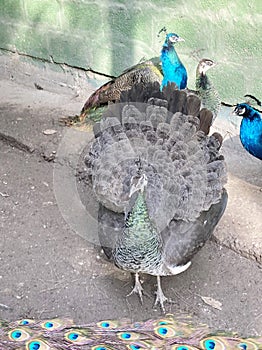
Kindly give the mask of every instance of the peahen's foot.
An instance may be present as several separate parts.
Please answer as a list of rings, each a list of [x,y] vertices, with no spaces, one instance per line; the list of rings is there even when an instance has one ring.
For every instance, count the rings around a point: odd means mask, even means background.
[[[140,282],[139,278],[139,274],[137,273],[135,273],[135,283],[134,287],[131,292],[127,295],[127,297],[135,293],[139,295],[141,302],[142,305],[143,303],[143,296],[142,298],[143,292],[143,288]]]
[[[155,302],[154,306],[157,306],[159,303],[163,312],[165,313],[165,309],[164,304],[165,302],[174,303],[171,299],[167,298],[164,294],[161,287],[161,283],[160,276],[157,276],[157,291],[155,292],[156,296]]]

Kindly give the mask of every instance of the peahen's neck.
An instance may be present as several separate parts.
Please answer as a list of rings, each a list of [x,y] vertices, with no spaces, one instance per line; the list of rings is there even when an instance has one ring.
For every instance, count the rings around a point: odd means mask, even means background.
[[[219,112],[221,104],[220,98],[218,93],[216,89],[214,87],[212,83],[204,71],[199,71],[199,69],[197,69],[196,74],[196,90],[201,99],[202,107],[204,107],[210,110],[213,114],[213,120],[214,120]]]
[[[197,69],[196,76],[196,88],[197,90],[201,88],[204,89],[206,89],[210,86],[210,82],[207,76],[204,72],[199,72]]]
[[[124,231],[118,240],[114,252],[114,259],[117,266],[124,269],[128,269],[134,272],[140,272],[138,271],[149,273],[153,272],[159,265],[161,260],[161,238],[149,215],[144,192],[140,191],[133,196],[137,196],[136,198],[134,204],[126,219]]]

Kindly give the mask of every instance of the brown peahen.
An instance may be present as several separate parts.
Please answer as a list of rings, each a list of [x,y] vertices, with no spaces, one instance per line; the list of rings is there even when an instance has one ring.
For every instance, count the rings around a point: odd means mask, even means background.
[[[145,349],[158,350],[197,350],[201,349],[210,350],[250,350],[261,349],[262,345],[262,337],[257,337],[241,338],[233,334],[219,332],[213,334],[207,326],[202,324],[195,326],[190,318],[182,315],[175,317],[169,314],[162,318],[152,319],[142,322],[131,322],[127,320],[106,320],[83,325],[75,325],[71,319],[55,319],[38,321],[30,319],[23,319],[18,321],[10,322],[0,321],[0,350],[97,350],[122,350],[126,349],[133,350]]]
[[[181,90],[176,90],[174,84],[164,87],[161,93],[159,83],[146,85],[136,85],[129,91],[121,93],[120,104],[112,104],[100,122],[94,125],[95,139],[86,158],[86,162],[94,191],[100,206],[98,215],[99,227],[99,239],[106,255],[120,268],[135,274],[135,285],[132,292],[138,293],[142,301],[143,290],[139,280],[139,272],[156,276],[158,285],[155,304],[159,303],[164,311],[164,303],[167,299],[163,294],[160,283],[160,276],[173,275],[183,272],[190,266],[192,257],[208,240],[224,212],[227,201],[227,194],[224,188],[226,177],[224,158],[219,151],[223,139],[218,133],[208,136],[213,114],[207,109],[200,109],[200,99]]]
[[[196,72],[196,94],[200,97],[201,101],[203,107],[209,109],[213,114],[213,122],[218,114],[220,110],[221,106],[221,101],[218,93],[214,86],[207,75],[207,71],[216,65],[215,62],[210,59],[201,59],[197,67]]]

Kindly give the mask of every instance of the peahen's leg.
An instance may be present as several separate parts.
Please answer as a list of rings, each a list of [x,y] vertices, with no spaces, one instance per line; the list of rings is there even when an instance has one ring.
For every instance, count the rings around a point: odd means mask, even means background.
[[[137,273],[135,273],[135,284],[133,290],[126,296],[129,296],[133,294],[134,293],[138,294],[140,298],[142,304],[143,302],[143,297],[142,299],[143,289],[139,279],[139,274]]]
[[[172,302],[172,301],[165,297],[165,296],[162,290],[161,285],[161,277],[159,276],[157,276],[157,287],[155,303],[154,305],[156,306],[159,303],[163,312],[165,312],[164,302],[165,303],[167,301]]]

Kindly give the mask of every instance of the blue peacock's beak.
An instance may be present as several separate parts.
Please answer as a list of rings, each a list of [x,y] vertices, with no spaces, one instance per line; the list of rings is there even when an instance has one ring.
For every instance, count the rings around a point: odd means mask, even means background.
[[[177,42],[181,41],[179,42],[185,42],[185,40],[181,37],[177,37]]]
[[[236,115],[242,117],[245,112],[245,108],[242,108],[239,106],[237,104],[232,112],[233,115]]]

